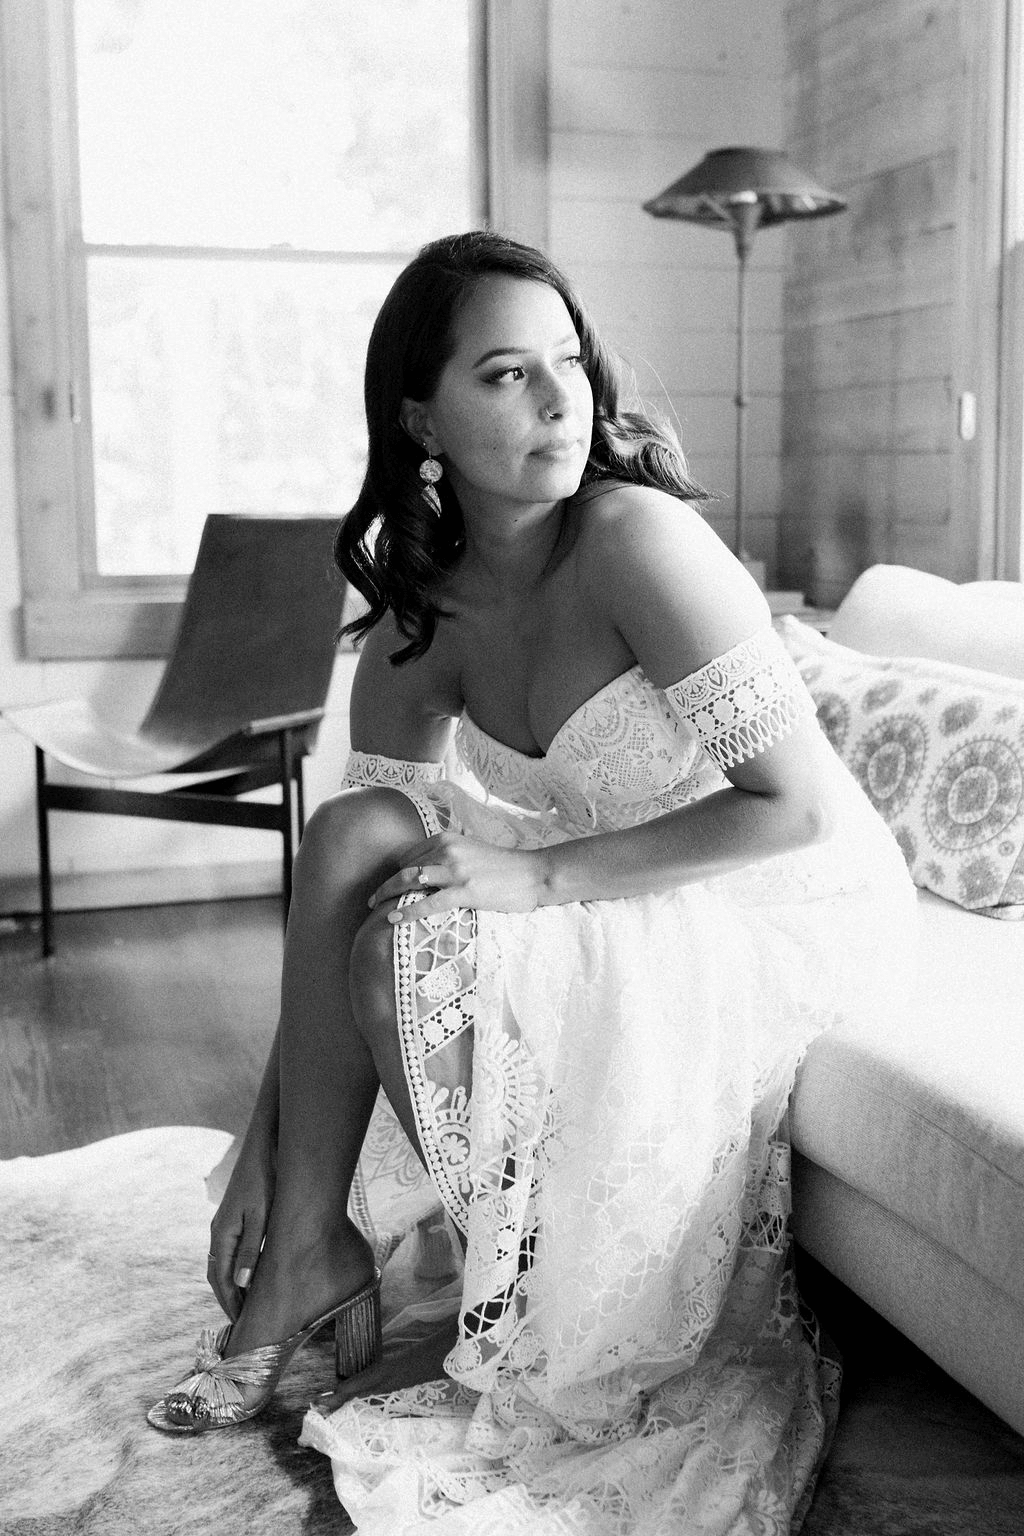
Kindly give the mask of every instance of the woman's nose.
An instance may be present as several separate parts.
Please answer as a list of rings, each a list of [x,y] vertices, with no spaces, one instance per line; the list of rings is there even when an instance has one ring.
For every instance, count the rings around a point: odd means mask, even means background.
[[[543,400],[543,412],[551,419],[565,415],[571,406],[571,397],[566,383],[557,375],[552,373],[547,383]]]

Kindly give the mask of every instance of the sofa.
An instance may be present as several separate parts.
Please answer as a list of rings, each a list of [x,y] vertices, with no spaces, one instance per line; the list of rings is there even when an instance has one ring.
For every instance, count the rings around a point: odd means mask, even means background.
[[[791,1108],[795,1236],[800,1246],[1014,1428],[1024,1431],[1024,916],[1024,585],[1013,582],[954,583],[906,567],[880,565],[860,576],[823,634],[789,617],[778,626],[818,705],[819,720],[839,754],[890,823],[918,886],[919,928],[913,999],[897,1027],[839,1027],[812,1044],[800,1068]]]

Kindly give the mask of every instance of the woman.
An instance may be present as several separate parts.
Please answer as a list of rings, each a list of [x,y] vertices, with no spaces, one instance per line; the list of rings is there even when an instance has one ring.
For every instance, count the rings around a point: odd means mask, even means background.
[[[507,1532],[786,1532],[805,1508],[826,1436],[828,1367],[800,1321],[787,1255],[788,1152],[780,1128],[799,1055],[819,1030],[870,1005],[864,985],[905,930],[913,896],[898,849],[827,745],[757,587],[689,503],[696,493],[674,442],[641,414],[620,412],[610,363],[568,283],[538,252],[477,232],[428,245],[397,280],[373,329],[367,364],[368,468],[361,496],[338,534],[338,561],[369,607],[348,629],[365,636],[352,695],[350,786],[312,817],[299,851],[285,953],[280,1029],[245,1143],[214,1226],[209,1280],[233,1323],[150,1417],[162,1428],[191,1432],[248,1418],[264,1404],[290,1354],[317,1326],[341,1318],[340,1374],[361,1369],[370,1358],[376,1281],[370,1248],[346,1213],[349,1193],[379,1084],[424,1163],[466,1250],[457,1336],[442,1379],[396,1391],[367,1370],[345,1391],[384,1392],[307,1419],[304,1438],[332,1455],[339,1494],[361,1531],[442,1529]],[[443,768],[456,720],[458,754],[486,793],[456,785]]]

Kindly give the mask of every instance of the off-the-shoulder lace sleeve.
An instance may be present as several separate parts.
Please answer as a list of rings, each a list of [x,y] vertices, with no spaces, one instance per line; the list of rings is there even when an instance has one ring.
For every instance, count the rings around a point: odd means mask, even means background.
[[[348,755],[341,788],[382,786],[409,790],[415,786],[439,781],[444,776],[444,766],[440,763],[405,760],[353,750]]]
[[[800,721],[815,716],[815,707],[795,665],[775,631],[767,629],[733,647],[665,691],[674,711],[696,730],[702,747],[722,770],[744,762],[790,733]]]

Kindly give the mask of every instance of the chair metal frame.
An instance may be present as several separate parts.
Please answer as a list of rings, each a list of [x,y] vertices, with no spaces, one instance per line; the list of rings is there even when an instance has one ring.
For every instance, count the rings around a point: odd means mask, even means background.
[[[46,754],[40,746],[35,747],[37,829],[39,854],[42,948],[43,958],[53,955],[53,888],[48,817],[52,810],[135,816],[166,820],[261,829],[282,833],[282,918],[286,927],[291,897],[293,860],[305,826],[303,764],[307,751],[301,740],[303,732],[321,721],[324,711],[319,709],[250,723],[244,735],[276,737],[278,764],[194,781],[161,791],[146,791],[64,784],[46,779]],[[235,797],[276,784],[282,789],[279,802],[243,802]]]

